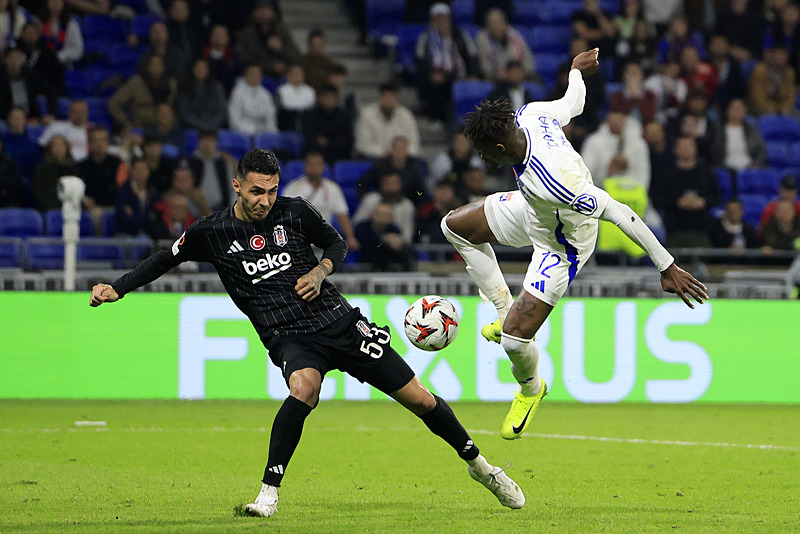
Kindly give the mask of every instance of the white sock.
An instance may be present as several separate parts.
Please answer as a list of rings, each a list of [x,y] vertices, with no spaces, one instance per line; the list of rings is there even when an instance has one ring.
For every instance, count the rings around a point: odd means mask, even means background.
[[[483,456],[479,454],[475,459],[466,461],[472,467],[474,471],[481,475],[488,475],[492,471],[493,467]]]
[[[490,244],[473,244],[448,228],[446,217],[442,219],[441,226],[444,235],[464,259],[467,265],[467,271],[479,288],[481,295],[492,302],[496,307],[501,323],[503,323],[513,302],[513,298],[507,285],[497,262],[495,254]]]
[[[541,382],[538,370],[539,350],[535,343],[532,339],[528,340],[519,338],[505,333],[502,333],[501,344],[507,353],[511,362],[511,367],[512,373],[520,385],[522,394],[529,397],[537,395],[541,390]]]

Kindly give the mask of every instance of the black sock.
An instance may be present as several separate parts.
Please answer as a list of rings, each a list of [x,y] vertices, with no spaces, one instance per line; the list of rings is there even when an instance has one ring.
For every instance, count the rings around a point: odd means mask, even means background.
[[[470,438],[467,432],[458,420],[452,410],[446,402],[439,397],[434,395],[436,402],[436,407],[429,412],[419,417],[432,432],[443,439],[452,447],[453,447],[461,458],[468,461],[476,458],[479,454],[479,449]]]
[[[296,398],[288,396],[276,415],[272,426],[269,447],[269,456],[263,479],[264,483],[272,486],[279,487],[286,468],[300,440],[305,419],[313,411],[311,407]]]

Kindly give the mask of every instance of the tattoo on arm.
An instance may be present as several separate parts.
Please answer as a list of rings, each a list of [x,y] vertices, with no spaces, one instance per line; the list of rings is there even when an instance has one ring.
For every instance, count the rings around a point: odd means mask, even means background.
[[[330,265],[330,260],[324,259],[326,260],[321,261],[317,266],[323,273],[325,277],[326,277],[331,274],[332,270],[332,265]]]

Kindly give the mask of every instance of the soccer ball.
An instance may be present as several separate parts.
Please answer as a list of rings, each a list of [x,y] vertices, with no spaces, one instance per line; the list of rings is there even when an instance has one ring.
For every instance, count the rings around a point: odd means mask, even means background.
[[[450,344],[455,338],[458,332],[459,316],[453,304],[440,296],[430,295],[421,298],[414,302],[405,314],[404,325],[405,333],[412,344],[420,349],[428,351],[438,351]]]

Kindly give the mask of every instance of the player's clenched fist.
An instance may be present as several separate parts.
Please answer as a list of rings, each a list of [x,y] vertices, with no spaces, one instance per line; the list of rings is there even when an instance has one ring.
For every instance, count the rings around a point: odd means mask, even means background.
[[[594,48],[594,49],[578,54],[573,60],[572,65],[572,69],[577,69],[585,76],[591,75],[595,73],[599,65],[598,56],[599,52],[599,48]]]
[[[96,307],[105,302],[114,302],[118,300],[119,296],[112,286],[103,283],[95,285],[92,289],[92,292],[89,306]]]

